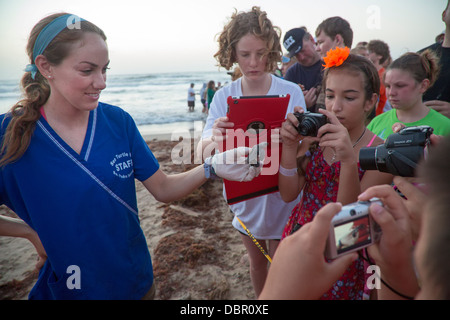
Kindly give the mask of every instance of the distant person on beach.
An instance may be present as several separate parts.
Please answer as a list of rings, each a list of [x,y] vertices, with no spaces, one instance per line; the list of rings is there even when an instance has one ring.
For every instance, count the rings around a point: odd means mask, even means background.
[[[204,114],[206,107],[206,99],[205,95],[207,87],[207,84],[205,83],[203,83],[202,87],[199,94],[200,96],[201,102],[203,107],[202,111]]]
[[[195,98],[194,83],[191,83],[189,88],[188,91],[188,98],[187,96],[188,107],[190,112],[194,111],[195,105]]]
[[[207,101],[207,108],[206,113],[208,114],[210,107],[211,103],[216,92],[215,82],[212,80],[208,82],[206,93]]]
[[[0,236],[22,237],[30,240],[36,248],[40,260],[38,266],[41,270],[37,281],[29,295],[29,299],[150,299],[155,293],[152,263],[146,240],[139,222],[135,184],[138,179],[158,201],[167,202],[184,197],[215,175],[233,180],[250,180],[259,173],[249,164],[220,164],[219,157],[236,158],[241,161],[250,150],[243,148],[206,158],[205,164],[180,174],[166,175],[160,168],[158,162],[142,137],[130,115],[118,107],[99,102],[100,93],[106,86],[106,72],[110,61],[105,34],[96,25],[70,14],[53,14],[39,21],[32,30],[26,47],[30,62],[21,81],[24,97],[6,114],[0,116],[1,155],[0,160],[0,202],[16,213],[21,219],[0,216]]]
[[[208,116],[199,146],[202,150],[201,155],[206,149],[210,150],[218,147],[217,141],[221,141],[223,133],[235,126],[227,119],[227,97],[232,96],[253,96],[290,94],[290,100],[287,112],[292,113],[296,105],[306,109],[304,98],[298,85],[277,77],[272,74],[281,60],[280,30],[273,26],[266,13],[256,6],[247,12],[234,12],[218,38],[219,49],[215,56],[220,66],[230,70],[237,63],[243,75],[229,85],[216,92],[210,107],[210,112]],[[256,296],[260,294],[267,275],[268,261],[240,224],[238,217],[251,232],[269,255],[273,256],[280,239],[282,231],[289,214],[296,202],[286,203],[282,201],[279,191],[230,205],[230,209],[235,216],[232,223],[239,232],[241,238],[247,250],[250,263],[250,273]]]

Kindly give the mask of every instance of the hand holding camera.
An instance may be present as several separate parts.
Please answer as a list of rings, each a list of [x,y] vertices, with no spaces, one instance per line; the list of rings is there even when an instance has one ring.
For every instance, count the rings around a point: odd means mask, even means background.
[[[293,113],[296,118],[298,123],[296,127],[298,133],[303,136],[317,137],[319,129],[324,125],[328,123],[328,119],[325,115],[320,113],[302,112],[297,112]]]
[[[415,296],[418,290],[415,271],[412,263],[413,257],[413,245],[409,214],[408,209],[406,208],[402,199],[390,185],[379,185],[368,189],[357,198],[361,201],[366,201],[374,197],[379,198],[384,204],[382,207],[378,205],[371,205],[369,209],[372,219],[379,225],[382,230],[382,234],[379,241],[368,248],[369,255],[373,259],[375,264],[380,267],[382,274],[382,279],[398,291],[409,296]],[[380,299],[384,298],[379,296]]]
[[[325,252],[325,256],[329,259],[334,259],[351,252],[357,251],[373,244],[379,241],[381,236],[381,228],[371,216],[369,213],[369,207],[373,204],[383,206],[382,202],[375,198],[368,201],[361,201],[344,206],[341,211],[334,216],[331,222],[330,231]]]
[[[348,162],[355,162],[355,156],[347,129],[342,125],[337,117],[331,112],[321,108],[318,113],[305,112],[299,109],[293,114],[288,115],[288,119],[283,125],[282,130],[283,146],[297,146],[298,141],[302,140],[302,146],[306,141],[307,147],[313,142],[318,142],[322,148],[329,147],[333,150],[334,155],[333,160]]]
[[[342,163],[357,163],[357,158],[353,150],[356,145],[352,143],[349,133],[346,127],[342,124],[340,119],[334,113],[324,109],[320,109],[318,114],[314,114],[315,122],[316,124],[313,126],[317,128],[317,136],[320,138],[319,145],[322,149],[327,147],[332,150],[333,154],[331,162],[339,161]],[[357,141],[358,142],[365,135],[365,129]],[[326,123],[323,117],[320,118],[316,115],[322,115],[327,119]]]
[[[284,139],[284,143],[291,140],[297,142],[307,137],[316,138],[318,134],[319,129],[328,122],[327,116],[323,114],[319,113],[314,113],[307,111],[306,112],[300,107],[295,107],[295,112],[291,114],[288,114],[286,121],[283,124],[281,133]]]
[[[327,291],[357,257],[357,254],[349,254],[339,258],[330,262],[326,262],[323,254],[325,247],[330,223],[334,215],[341,210],[342,206],[336,203],[329,203],[318,211],[313,221],[305,225],[296,232],[284,239],[280,244],[273,259],[263,291],[259,298],[264,300],[269,299],[317,299]]]

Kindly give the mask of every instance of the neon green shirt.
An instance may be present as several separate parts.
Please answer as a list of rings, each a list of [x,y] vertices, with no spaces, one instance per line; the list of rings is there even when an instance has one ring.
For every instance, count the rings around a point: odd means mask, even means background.
[[[423,118],[417,121],[408,123],[403,122],[398,119],[395,109],[390,110],[377,116],[372,120],[368,126],[368,129],[378,136],[384,140],[393,133],[392,128],[393,124],[398,123],[403,123],[406,127],[426,125],[432,127],[434,130],[433,134],[444,136],[450,134],[450,119],[431,108],[430,109],[429,113]]]

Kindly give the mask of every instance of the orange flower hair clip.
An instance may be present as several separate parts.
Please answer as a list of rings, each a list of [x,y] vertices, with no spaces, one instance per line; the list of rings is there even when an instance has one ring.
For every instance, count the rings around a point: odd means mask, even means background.
[[[348,57],[350,53],[350,49],[347,47],[342,48],[338,47],[337,48],[333,50],[329,50],[326,57],[324,57],[325,66],[324,64],[325,69],[332,67],[336,67],[342,65],[343,63]]]

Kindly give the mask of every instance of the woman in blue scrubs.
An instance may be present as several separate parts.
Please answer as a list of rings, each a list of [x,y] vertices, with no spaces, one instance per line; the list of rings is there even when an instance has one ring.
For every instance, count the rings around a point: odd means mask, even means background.
[[[229,179],[250,179],[259,173],[247,164],[234,166],[234,174],[227,176],[226,169],[215,166],[212,160],[185,173],[169,176],[162,172],[157,161],[140,134],[132,118],[120,108],[99,102],[100,93],[104,89],[109,60],[105,33],[94,24],[69,14],[55,14],[42,19],[33,29],[26,49],[31,61],[21,82],[24,92],[24,99],[16,104],[10,112],[0,117],[1,154],[0,163],[0,204],[5,204],[19,216],[22,220],[0,217],[0,235],[25,237],[33,243],[40,257],[40,273],[37,283],[29,294],[29,299],[139,299],[154,295],[152,263],[145,238],[139,223],[135,184],[135,179],[139,179],[158,201],[167,202],[186,196],[206,181],[215,170],[217,175]]]

